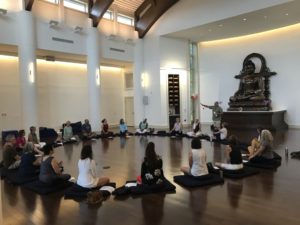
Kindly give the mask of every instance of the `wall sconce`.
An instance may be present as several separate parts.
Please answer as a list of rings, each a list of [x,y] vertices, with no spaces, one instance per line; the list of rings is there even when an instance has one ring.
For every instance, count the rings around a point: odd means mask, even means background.
[[[54,28],[58,27],[59,22],[54,20],[50,20],[49,22],[49,26],[50,28]]]
[[[146,84],[145,79],[145,73],[142,73],[141,76],[141,84],[142,88],[145,88],[146,85],[145,82]]]
[[[5,9],[0,8],[0,15],[3,16],[7,14],[7,10]]]
[[[29,62],[28,75],[28,79],[30,83],[34,83],[35,81],[34,66],[33,62],[31,62],[30,64]]]
[[[74,33],[78,33],[82,32],[83,28],[84,27],[77,26],[75,27],[74,27],[73,31]]]
[[[100,86],[100,69],[96,69],[96,85],[99,86]]]

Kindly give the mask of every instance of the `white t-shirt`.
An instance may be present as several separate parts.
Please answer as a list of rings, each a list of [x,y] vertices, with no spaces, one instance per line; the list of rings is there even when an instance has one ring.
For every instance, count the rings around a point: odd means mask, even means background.
[[[220,129],[219,133],[220,131],[220,139],[223,140],[227,138],[227,132],[228,134],[227,128],[224,128]]]
[[[204,149],[192,149],[192,157],[193,161],[191,169],[191,175],[196,176],[200,176],[208,174],[208,171],[206,163],[206,154]]]
[[[88,158],[83,160],[80,159],[78,162],[79,176],[78,174],[77,184],[83,187],[89,188],[93,188],[96,187],[99,179],[97,176],[96,171],[96,165],[95,161]]]

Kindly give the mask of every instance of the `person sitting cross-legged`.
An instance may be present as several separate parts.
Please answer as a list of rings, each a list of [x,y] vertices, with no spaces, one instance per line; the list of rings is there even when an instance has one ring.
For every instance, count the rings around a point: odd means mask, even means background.
[[[146,117],[144,120],[139,123],[139,127],[136,131],[137,134],[144,134],[148,133],[148,125]]]
[[[142,184],[148,185],[161,184],[163,183],[164,178],[163,167],[162,169],[163,163],[161,157],[156,154],[155,149],[155,145],[153,142],[149,142],[146,147],[145,153],[145,157],[141,167],[141,176]]]
[[[197,118],[194,122],[193,120],[192,127],[192,131],[188,132],[187,131],[187,136],[190,137],[197,137],[201,136],[202,132],[201,134],[200,123],[198,119]]]
[[[201,142],[199,138],[194,138],[191,143],[191,149],[189,153],[189,166],[185,166],[181,167],[181,171],[185,174],[195,176],[199,176],[206,175],[208,174],[208,170],[206,162],[206,153],[205,151],[202,147]]]
[[[8,134],[5,139],[6,141],[3,147],[3,164],[4,168],[9,169],[15,169],[19,167],[21,160],[21,159],[16,150],[16,139],[14,135]]]
[[[173,128],[170,133],[171,136],[181,136],[182,134],[182,124],[179,117],[178,118],[177,116],[176,121],[174,124]]]
[[[228,140],[229,141],[229,145],[225,148],[227,158],[228,158],[229,163],[224,163],[216,162],[215,165],[223,169],[230,170],[238,170],[243,168],[242,156],[241,153],[240,148],[237,137],[233,135],[231,135]]]
[[[25,144],[21,158],[21,162],[19,167],[18,174],[19,176],[28,177],[39,175],[38,174],[41,163],[42,155],[35,155],[35,147],[33,143],[31,142],[29,142]]]
[[[93,130],[92,129],[88,119],[85,119],[84,124],[82,126],[82,133],[83,139],[91,139],[96,137],[96,133],[91,131]]]
[[[40,168],[39,180],[49,185],[55,185],[70,180],[71,176],[68,174],[63,174],[62,171],[62,161],[58,162],[53,156],[54,152],[53,146],[50,144],[46,144],[43,148],[44,156],[43,156]]]
[[[107,121],[108,120],[104,118],[101,122],[101,136],[105,138],[113,137],[114,135],[114,133],[110,131],[109,130],[109,125]]]
[[[96,163],[94,159],[93,158],[92,146],[90,145],[84,145],[81,151],[81,156],[78,162],[79,176],[78,174],[77,184],[83,187],[88,188],[93,188],[102,186],[110,182],[108,177],[99,177],[97,176],[96,167]]]
[[[226,129],[227,123],[223,122],[221,125],[221,128],[220,129],[216,129],[213,133],[213,138],[214,140],[219,142],[222,141],[224,141],[222,142],[226,141],[228,132],[227,127]]]
[[[120,130],[120,136],[122,137],[126,136],[124,137],[128,136],[128,128],[123,118],[121,119],[120,120],[119,128]]]
[[[63,141],[66,142],[73,140],[77,140],[76,139],[73,134],[73,129],[71,125],[71,122],[69,121],[67,121],[63,129]]]
[[[22,152],[26,143],[25,132],[25,130],[19,130],[18,135],[18,137],[16,139],[16,149],[18,152]]]
[[[273,148],[273,137],[270,131],[265,129],[261,131],[260,146],[258,150],[252,155],[249,158],[250,162],[256,163],[260,163],[265,164],[263,163],[268,163],[274,159]]]

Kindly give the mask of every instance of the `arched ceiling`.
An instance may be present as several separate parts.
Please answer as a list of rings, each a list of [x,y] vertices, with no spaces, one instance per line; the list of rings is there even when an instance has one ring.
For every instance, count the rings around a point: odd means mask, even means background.
[[[89,10],[89,16],[93,21],[93,26],[97,27],[104,14],[108,10],[117,11],[118,13],[123,14],[127,16],[134,17],[135,23],[135,29],[138,33],[140,38],[143,38],[147,32],[152,26],[159,18],[165,12],[173,5],[180,0],[75,0],[78,2],[84,2],[88,4]],[[33,5],[35,0],[24,0],[26,11],[31,11]]]

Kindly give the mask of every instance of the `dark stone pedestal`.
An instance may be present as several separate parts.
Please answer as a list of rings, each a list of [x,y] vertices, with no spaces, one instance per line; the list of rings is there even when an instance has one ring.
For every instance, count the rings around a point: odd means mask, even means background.
[[[283,110],[279,111],[239,111],[241,112],[236,111],[224,112],[222,115],[222,122],[227,122],[228,124],[228,129],[256,129],[257,127],[261,127],[261,128],[270,130],[275,131],[286,129],[288,128],[288,126],[285,122],[284,119],[284,115],[286,111],[287,110]]]

